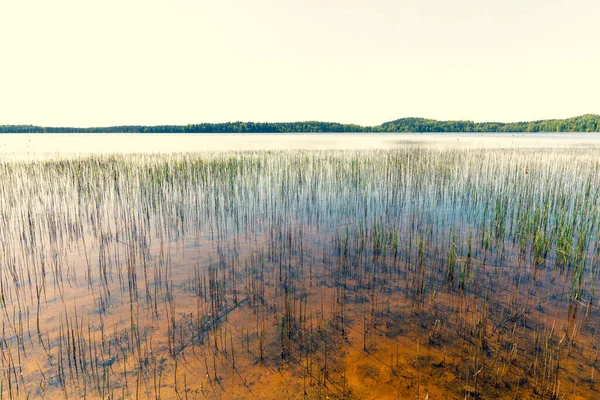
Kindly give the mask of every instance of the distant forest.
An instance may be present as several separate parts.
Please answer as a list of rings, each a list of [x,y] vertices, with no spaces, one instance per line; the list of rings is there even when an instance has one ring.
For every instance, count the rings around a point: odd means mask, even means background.
[[[512,123],[459,121],[442,121],[420,118],[404,118],[388,122],[375,126],[365,126],[316,121],[280,123],[242,122],[207,123],[184,125],[132,126],[95,127],[85,128],[61,127],[44,127],[28,125],[0,125],[0,133],[290,133],[367,132],[482,132],[490,133],[499,132],[600,132],[600,115],[587,114],[582,116],[566,119],[544,120]]]

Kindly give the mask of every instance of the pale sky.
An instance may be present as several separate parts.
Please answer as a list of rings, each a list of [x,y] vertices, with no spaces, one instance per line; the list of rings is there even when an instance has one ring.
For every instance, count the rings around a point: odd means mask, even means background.
[[[317,120],[372,125],[399,118],[413,116],[441,119],[468,119],[478,121],[513,121],[568,117],[600,111],[600,1],[596,0],[209,0],[0,0],[0,124],[28,124],[54,126],[101,126],[131,124],[151,125],[233,121],[292,121]]]

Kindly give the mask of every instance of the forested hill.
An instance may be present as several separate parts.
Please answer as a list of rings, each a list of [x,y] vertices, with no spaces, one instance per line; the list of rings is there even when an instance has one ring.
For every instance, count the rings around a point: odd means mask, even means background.
[[[223,123],[206,123],[186,125],[124,126],[82,128],[62,127],[44,127],[28,125],[0,125],[0,133],[306,133],[329,132],[486,132],[490,133],[497,132],[600,132],[600,115],[587,114],[582,116],[560,120],[545,120],[526,122],[507,123],[491,122],[476,123],[471,121],[442,121],[420,118],[405,118],[387,122],[377,126],[361,126],[357,125],[315,121],[284,123],[231,122]]]
[[[543,120],[526,122],[505,123],[491,122],[476,123],[471,121],[441,121],[419,118],[406,118],[384,123],[375,128],[379,131],[384,132],[600,132],[600,115],[587,114],[582,116],[566,119]]]

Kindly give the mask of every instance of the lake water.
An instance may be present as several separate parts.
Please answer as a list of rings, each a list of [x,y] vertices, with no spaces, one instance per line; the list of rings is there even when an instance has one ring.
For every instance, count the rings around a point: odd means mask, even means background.
[[[600,135],[538,135],[408,134],[221,135],[0,135],[0,398],[255,398],[361,398],[365,399],[430,398],[597,398],[598,341],[600,330],[600,228]],[[116,156],[62,160],[76,154],[139,153]],[[10,162],[54,158],[56,162]],[[257,152],[261,149],[306,151]]]
[[[500,134],[449,133],[367,134],[331,134],[326,134],[4,134],[0,135],[0,158],[20,158],[32,159],[81,154],[140,153],[163,153],[224,151],[291,150],[295,149],[310,150],[331,150],[386,149],[415,145],[440,147],[481,148],[573,148],[600,147],[600,133],[564,133],[548,134],[544,133]]]

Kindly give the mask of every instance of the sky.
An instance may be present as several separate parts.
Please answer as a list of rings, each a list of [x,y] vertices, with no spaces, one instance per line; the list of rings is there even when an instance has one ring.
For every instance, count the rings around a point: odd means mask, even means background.
[[[0,124],[27,124],[53,126],[151,125],[235,121],[296,121],[315,120],[372,125],[404,117],[506,122],[568,117],[600,111],[600,1],[594,0],[213,0],[0,0]]]

